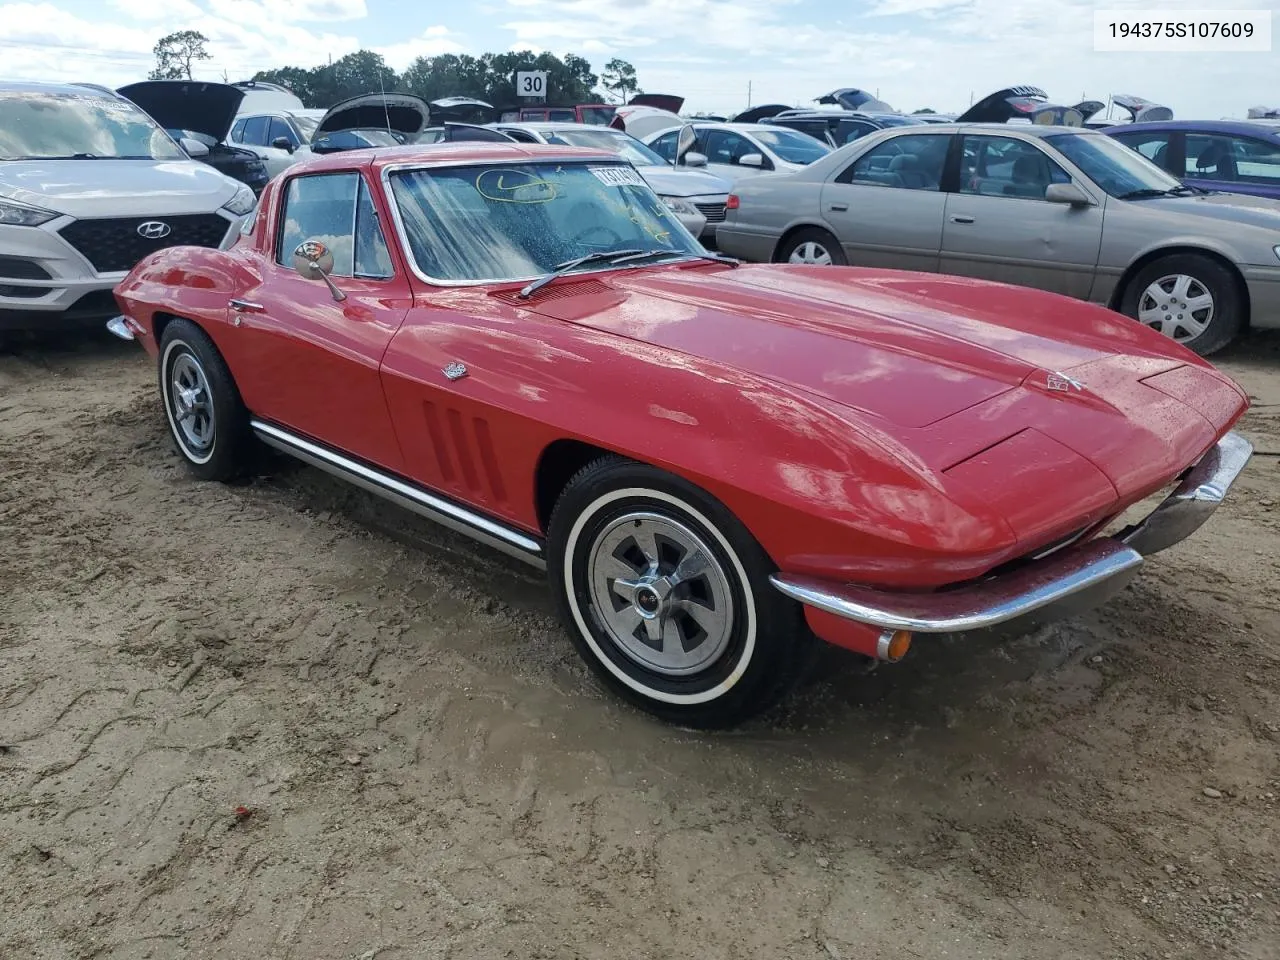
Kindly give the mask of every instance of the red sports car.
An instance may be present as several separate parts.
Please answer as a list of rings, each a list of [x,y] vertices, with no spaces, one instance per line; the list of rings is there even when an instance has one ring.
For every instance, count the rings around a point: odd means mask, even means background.
[[[532,145],[466,143],[343,153],[297,165],[272,182],[230,249],[168,248],[142,261],[116,290],[123,314],[109,325],[157,358],[165,413],[179,451],[197,477],[224,480],[247,468],[254,438],[547,570],[569,631],[584,660],[616,692],[665,719],[691,726],[728,726],[778,700],[796,677],[817,637],[885,661],[900,659],[915,634],[959,632],[1102,601],[1130,579],[1146,556],[1186,537],[1211,514],[1253,451],[1231,428],[1247,407],[1247,395],[1205,361],[1161,335],[1105,309],[1043,292],[933,274],[786,265],[743,265],[703,250],[627,163],[600,151]],[[1169,486],[1171,494],[1141,522],[1110,534],[1121,512]]]

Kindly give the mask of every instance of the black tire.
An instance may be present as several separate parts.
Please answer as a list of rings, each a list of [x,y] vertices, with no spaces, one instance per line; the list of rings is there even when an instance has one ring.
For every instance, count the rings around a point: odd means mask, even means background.
[[[1160,257],[1140,269],[1126,284],[1121,304],[1121,312],[1142,323],[1142,310],[1150,305],[1158,311],[1160,322],[1147,324],[1202,356],[1208,356],[1224,348],[1238,336],[1246,323],[1245,306],[1236,277],[1229,268],[1208,256],[1178,253]],[[1180,300],[1171,293],[1181,277],[1190,278],[1192,293],[1199,287],[1212,299],[1208,314],[1202,309],[1194,312],[1185,306],[1192,298]],[[1206,320],[1209,324],[1197,333],[1191,328],[1179,325],[1179,320]],[[1162,280],[1160,300],[1147,292]]]
[[[830,259],[830,265],[847,266],[849,261],[837,238],[824,229],[812,227],[802,229],[789,236],[779,247],[775,261],[781,263],[791,262],[791,256],[807,244],[811,244],[824,251]]]
[[[618,457],[605,457],[586,466],[567,484],[552,513],[548,533],[548,572],[563,620],[580,655],[607,687],[636,706],[666,721],[688,727],[709,729],[733,726],[775,705],[789,692],[812,659],[817,640],[805,626],[800,606],[771,587],[768,576],[777,570],[749,532],[722,504],[694,485],[664,471]],[[635,553],[642,541],[656,546],[664,582],[682,557],[694,558],[693,573],[655,602],[646,621],[641,585],[628,602],[617,593],[620,584],[646,583],[644,555]],[[637,580],[609,576],[604,572],[609,564],[625,563]],[[663,635],[655,648],[646,629],[656,615]],[[701,608],[699,621],[685,611],[695,605]],[[671,661],[682,658],[691,661],[668,670]],[[651,540],[637,531],[658,531]],[[710,562],[700,566],[703,549]],[[680,553],[691,542],[697,548]],[[715,625],[703,630],[703,619]],[[602,610],[601,596],[611,608]]]
[[[178,451],[193,474],[203,480],[229,481],[241,475],[248,465],[251,442],[248,413],[226,363],[211,340],[194,322],[177,318],[166,326],[160,344],[159,381],[168,425]],[[185,402],[183,383],[189,384],[198,412],[180,422],[179,411]],[[207,442],[200,442],[201,436],[207,436]],[[198,429],[207,422],[207,430]],[[175,382],[175,373],[182,382]]]

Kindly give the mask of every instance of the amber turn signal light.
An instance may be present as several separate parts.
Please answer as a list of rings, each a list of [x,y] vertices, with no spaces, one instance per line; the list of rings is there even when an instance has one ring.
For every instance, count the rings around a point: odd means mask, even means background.
[[[885,630],[880,636],[877,645],[877,654],[879,659],[891,662],[895,662],[903,658],[908,651],[912,640],[912,634],[907,630],[889,631]]]

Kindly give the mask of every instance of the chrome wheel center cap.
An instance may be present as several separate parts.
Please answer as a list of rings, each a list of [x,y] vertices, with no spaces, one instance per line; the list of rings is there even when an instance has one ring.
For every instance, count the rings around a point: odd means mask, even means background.
[[[666,577],[643,578],[636,588],[633,601],[634,610],[645,620],[661,620],[668,612],[670,594],[673,586]]]

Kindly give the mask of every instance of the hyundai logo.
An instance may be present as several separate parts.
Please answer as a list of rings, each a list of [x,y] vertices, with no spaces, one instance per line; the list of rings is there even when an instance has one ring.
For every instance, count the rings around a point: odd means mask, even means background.
[[[171,233],[171,228],[167,223],[160,221],[147,221],[140,224],[137,228],[138,235],[145,239],[156,240],[166,237]]]

